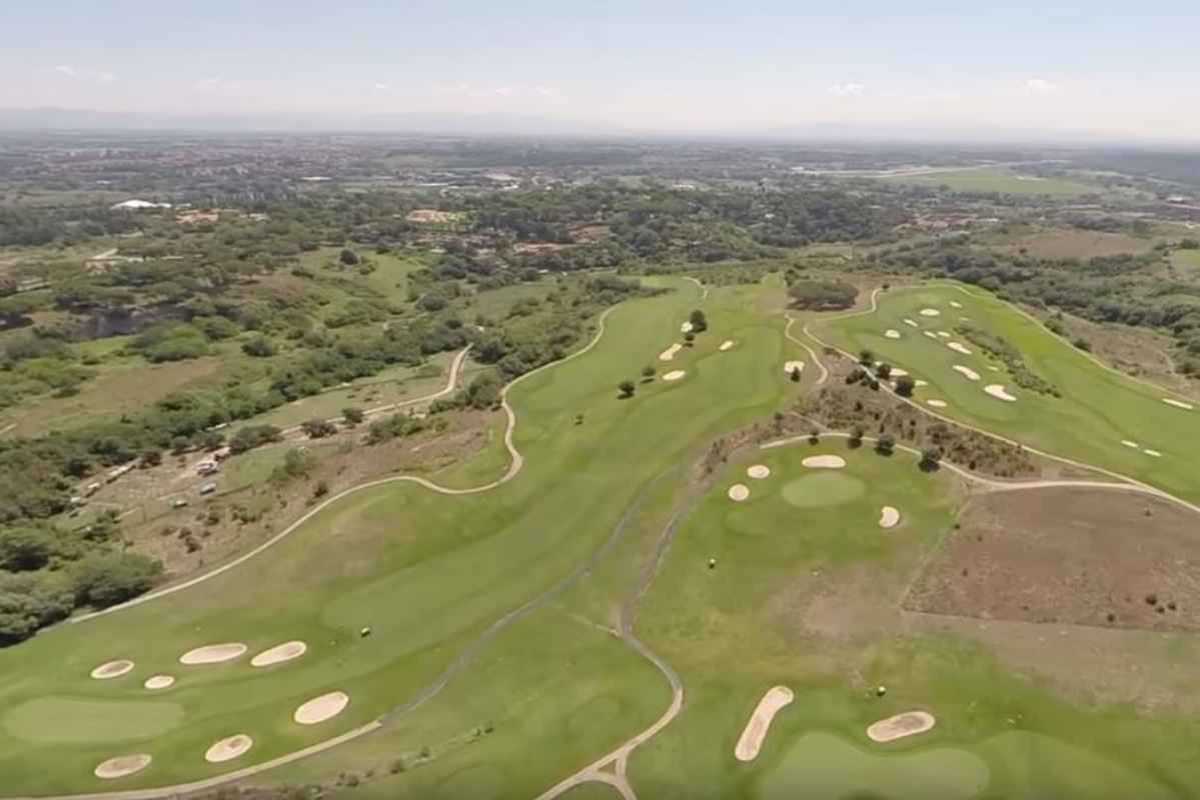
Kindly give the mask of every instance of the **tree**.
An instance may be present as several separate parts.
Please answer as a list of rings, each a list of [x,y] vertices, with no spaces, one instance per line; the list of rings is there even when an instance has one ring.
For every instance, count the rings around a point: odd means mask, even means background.
[[[878,438],[875,449],[880,455],[889,456],[893,454],[895,447],[895,440],[893,436],[885,433]]]
[[[269,357],[275,355],[276,349],[271,340],[263,336],[257,336],[244,343],[241,348],[244,353],[253,357]]]
[[[694,345],[695,334],[691,332],[684,333],[685,344],[690,347]]]
[[[799,383],[802,379],[802,369],[798,366],[793,366],[789,374],[792,382]]]
[[[860,426],[856,425],[852,430],[848,439],[848,442],[851,448],[857,448],[861,446],[865,435],[864,429]]]
[[[895,390],[898,395],[906,398],[911,397],[915,389],[915,380],[911,377],[906,375],[898,377],[895,384]]]
[[[155,448],[148,448],[141,453],[140,461],[143,467],[155,467],[160,465],[163,459],[162,452]]]
[[[354,426],[362,423],[365,419],[365,413],[362,409],[355,407],[347,407],[342,410],[342,415],[348,426]]]
[[[919,467],[922,471],[929,472],[935,471],[939,468],[941,456],[941,449],[933,448],[926,448],[922,450]]]
[[[354,251],[348,248],[343,248],[339,255],[339,259],[340,263],[346,266],[354,266],[360,264],[360,258]]]
[[[880,363],[876,369],[876,376],[881,380],[885,381],[889,379],[892,371],[891,365],[886,363]]]
[[[162,564],[139,554],[113,552],[89,556],[76,563],[73,569],[76,597],[79,604],[100,607],[110,606],[141,594],[148,590],[162,574]]]
[[[861,349],[859,356],[859,364],[868,368],[872,367],[874,363],[874,353],[869,349]]]
[[[630,380],[623,380],[618,386],[621,399],[627,399],[634,396],[636,390],[636,386],[634,382]]]
[[[656,371],[655,367],[651,365],[646,365],[648,366],[643,367],[641,374],[646,381],[652,380],[656,376]]]
[[[706,316],[702,310],[698,309],[692,311],[689,317],[689,321],[692,327],[692,331],[699,333],[707,330],[707,321]]]
[[[312,439],[323,438],[337,433],[337,427],[334,423],[321,419],[311,419],[301,424],[301,428],[306,435]]]
[[[838,281],[801,280],[794,283],[789,290],[793,308],[818,311],[848,309],[854,304],[858,291],[853,285]]]

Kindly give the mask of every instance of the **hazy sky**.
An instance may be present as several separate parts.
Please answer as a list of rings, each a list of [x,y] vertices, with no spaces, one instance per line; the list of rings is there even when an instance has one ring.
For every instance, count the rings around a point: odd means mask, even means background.
[[[0,108],[43,106],[171,112],[320,111],[500,111],[604,122],[636,129],[750,131],[817,123],[882,124],[910,127],[1095,131],[1200,140],[1200,2],[1095,1],[1078,5],[859,0],[815,4],[796,0],[737,2],[446,0],[329,0],[320,4],[298,0],[0,0]]]

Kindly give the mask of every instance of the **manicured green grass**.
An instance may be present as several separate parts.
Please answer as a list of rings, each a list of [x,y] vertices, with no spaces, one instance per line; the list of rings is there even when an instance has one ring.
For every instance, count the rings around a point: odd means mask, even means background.
[[[1103,187],[1095,186],[1071,180],[1056,178],[1041,179],[1031,175],[1025,175],[1003,168],[979,168],[924,174],[888,177],[883,180],[934,187],[947,186],[952,190],[963,192],[995,192],[1025,195],[1070,196],[1104,191]]]
[[[878,312],[813,324],[811,329],[823,339],[853,354],[867,348],[879,359],[906,370],[931,385],[916,389],[915,400],[943,399],[949,406],[937,412],[981,427],[1051,453],[1097,465],[1143,481],[1194,502],[1200,500],[1200,475],[1195,468],[1191,443],[1200,441],[1200,408],[1189,411],[1162,402],[1173,395],[1101,367],[1089,357],[1006,304],[977,289],[965,292],[949,284],[891,291],[881,296]],[[1002,337],[1019,350],[1027,367],[1061,391],[1060,399],[1018,387],[1002,365],[953,331],[963,315],[975,326]],[[984,385],[1004,384],[1017,401],[1007,403],[984,394]],[[955,365],[967,366],[982,377],[974,383],[951,368]],[[973,353],[965,356],[946,347],[951,340],[965,344]],[[946,331],[955,334],[951,339],[929,339],[922,332]],[[883,336],[888,328],[901,332],[898,341]],[[929,308],[940,311],[937,317],[922,316],[919,311]],[[905,318],[918,322],[919,330],[904,323]],[[1145,450],[1158,451],[1162,457],[1149,456]],[[1137,448],[1124,445],[1123,441],[1136,442]]]
[[[769,414],[790,387],[782,371],[782,323],[754,315],[755,288],[730,290],[706,304],[712,329],[672,365],[689,373],[684,381],[644,385],[633,400],[618,400],[616,386],[670,343],[700,294],[692,284],[675,280],[675,294],[623,304],[609,316],[609,332],[589,355],[534,375],[510,393],[520,418],[515,438],[527,461],[519,478],[491,493],[458,497],[437,495],[408,483],[362,491],[320,513],[302,529],[265,554],[192,590],[82,624],[60,626],[0,655],[0,707],[13,708],[45,696],[69,696],[83,701],[172,702],[185,709],[185,725],[116,744],[93,743],[46,747],[0,732],[0,784],[9,795],[162,785],[238,769],[340,734],[410,700],[491,623],[554,586],[584,563],[608,537],[627,506],[651,477],[673,468],[697,440]],[[243,641],[255,652],[293,638],[310,643],[305,657],[265,672],[249,667],[248,658],[215,667],[183,667],[178,655],[205,642]],[[353,702],[344,714],[322,725],[304,729],[290,722],[292,710],[303,701],[333,688],[349,692]],[[90,771],[102,759],[145,749],[156,757],[147,771],[118,783],[99,784]],[[206,764],[201,755],[211,742],[237,731],[255,737],[255,748],[245,757],[221,766]],[[87,678],[93,666],[114,658],[132,658],[139,666],[127,677],[101,682]],[[644,674],[648,667],[602,633],[599,640],[625,666],[605,681]],[[522,627],[510,631],[515,660],[541,640],[541,629]],[[617,711],[593,734],[606,741],[624,736],[631,714]],[[179,676],[176,686],[151,698],[140,682],[158,671]],[[549,754],[535,772],[538,782],[576,760]],[[726,354],[715,349],[727,334],[746,345]],[[481,703],[495,702],[493,683],[475,686]],[[667,694],[662,682],[646,684],[664,706]],[[547,713],[557,715],[557,699],[546,697]],[[569,735],[552,741],[561,756]],[[369,639],[357,636],[363,625],[374,629]],[[554,669],[555,675],[573,679],[573,670]],[[514,769],[533,771],[526,756]]]
[[[1200,280],[1200,250],[1177,250],[1172,255],[1171,259],[1174,266],[1181,276],[1190,280]]]
[[[946,476],[919,472],[915,457],[899,453],[889,458],[825,441],[816,447],[803,443],[755,454],[729,468],[676,534],[670,554],[640,612],[638,630],[643,640],[679,672],[687,691],[683,714],[631,758],[630,779],[641,795],[662,798],[720,797],[921,800],[1052,797],[1056,800],[1188,797],[1200,774],[1189,744],[1200,728],[1196,721],[1171,717],[1145,718],[1125,707],[1075,707],[1034,681],[1012,675],[979,647],[953,637],[910,633],[897,606],[928,553],[951,529],[954,507]],[[849,461],[845,472],[868,487],[860,499],[796,509],[781,495],[791,481],[811,473],[800,464],[805,455],[839,452]],[[796,700],[776,715],[757,760],[745,764],[734,759],[734,746],[759,698],[775,684],[792,688]],[[880,746],[864,734],[869,723],[912,708],[934,713],[938,725],[926,734]],[[887,532],[877,527],[879,507],[886,503],[900,508],[903,523]],[[762,481],[746,480],[742,468],[757,461],[771,466],[772,476]],[[751,499],[736,505],[724,493],[733,481],[750,485]],[[888,687],[884,698],[872,691],[879,684]]]

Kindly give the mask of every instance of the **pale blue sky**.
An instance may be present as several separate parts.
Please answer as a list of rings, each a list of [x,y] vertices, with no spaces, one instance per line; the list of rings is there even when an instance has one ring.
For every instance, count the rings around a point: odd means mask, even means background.
[[[746,131],[815,123],[856,123],[927,127],[1086,130],[1200,140],[1200,2],[1094,2],[1077,6],[1012,3],[1000,5],[862,0],[815,4],[799,2],[632,2],[449,0],[439,2],[336,0],[321,3],[277,0],[174,2],[170,0],[0,0],[0,107],[56,106],[149,111],[501,111],[600,121],[644,129]]]

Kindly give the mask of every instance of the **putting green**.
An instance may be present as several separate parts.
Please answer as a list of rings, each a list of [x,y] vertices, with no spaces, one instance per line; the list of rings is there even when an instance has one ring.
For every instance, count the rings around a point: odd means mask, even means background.
[[[801,508],[811,508],[844,504],[860,498],[866,491],[866,486],[860,479],[840,471],[829,471],[807,475],[787,482],[781,489],[782,496],[791,505]]]
[[[878,311],[810,323],[810,329],[823,340],[853,354],[869,349],[875,358],[904,369],[930,385],[916,389],[913,399],[943,398],[949,404],[938,412],[1053,454],[1092,464],[1138,479],[1193,502],[1200,501],[1200,478],[1188,443],[1200,441],[1200,404],[1190,411],[1163,402],[1176,396],[1107,369],[1011,306],[978,289],[940,284],[893,290],[879,295]],[[1005,365],[953,330],[965,316],[972,326],[1004,339],[1018,351],[1028,369],[1060,391],[1058,398],[1020,386]],[[1008,403],[986,394],[985,387],[1000,384],[1017,399]],[[966,366],[981,375],[981,381],[968,381],[953,366]],[[887,338],[883,332],[893,327],[906,333],[900,341]],[[951,341],[965,345],[972,353],[966,356],[947,347]],[[951,331],[952,339],[920,335],[939,330]],[[920,309],[939,309],[940,317],[921,316]],[[915,320],[920,331],[904,324],[904,319]],[[1126,446],[1123,441],[1136,442],[1137,448]]]
[[[975,797],[988,786],[989,768],[979,756],[965,750],[952,748],[936,748],[901,754],[884,754],[867,751],[830,734],[817,732],[803,735],[794,740],[783,754],[759,780],[756,796],[762,800],[793,800],[799,796],[810,800],[846,800],[850,798],[870,798],[874,800],[966,800]]]
[[[3,714],[3,727],[11,735],[26,742],[41,744],[69,744],[119,742],[143,739],[164,734],[179,726],[184,721],[184,709],[175,703],[159,701],[99,701],[57,696],[49,696],[28,700]]]

